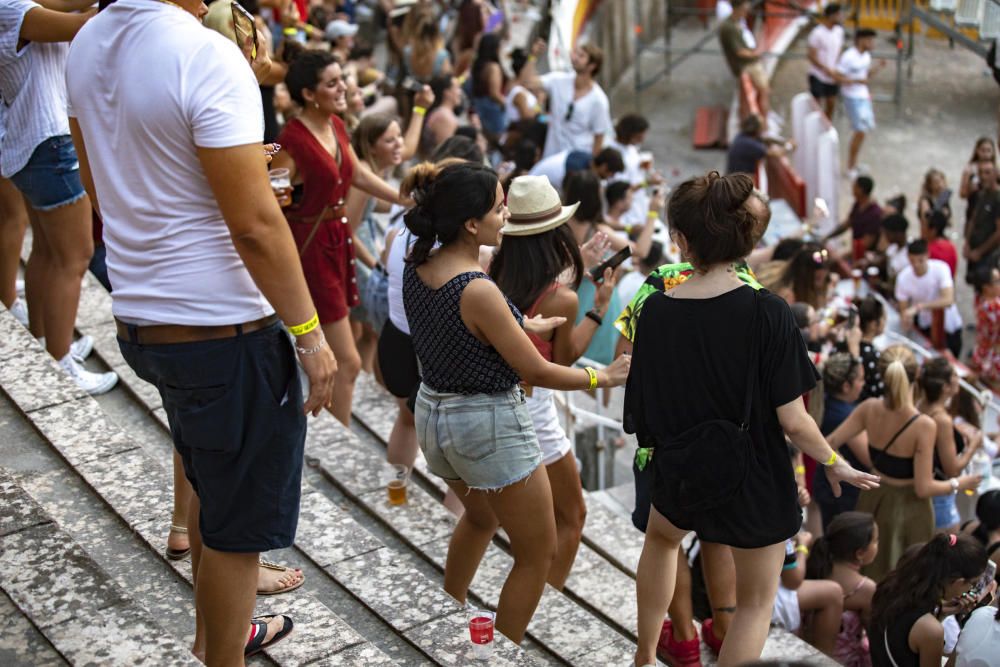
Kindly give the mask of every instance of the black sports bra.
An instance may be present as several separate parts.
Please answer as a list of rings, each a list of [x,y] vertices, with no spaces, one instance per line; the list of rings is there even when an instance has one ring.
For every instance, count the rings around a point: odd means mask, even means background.
[[[893,436],[883,450],[875,449],[869,442],[869,453],[873,464],[878,471],[887,476],[897,479],[905,480],[914,479],[914,461],[912,457],[899,457],[889,454],[888,451],[898,438],[922,413],[918,412],[911,417]]]

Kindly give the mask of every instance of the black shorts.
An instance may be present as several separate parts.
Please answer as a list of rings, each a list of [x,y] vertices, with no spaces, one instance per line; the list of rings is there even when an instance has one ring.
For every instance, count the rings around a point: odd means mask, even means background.
[[[278,322],[259,331],[226,339],[180,344],[140,345],[118,338],[123,357],[139,377],[155,385],[160,392],[176,448],[200,503],[200,531],[204,545],[220,551],[251,553],[292,546],[298,518],[306,425],[301,386],[291,343]]]
[[[389,318],[384,325],[378,341],[378,360],[386,388],[397,398],[406,399],[414,398],[421,381],[419,368],[411,337],[396,327]]]
[[[819,99],[830,97],[836,97],[839,93],[841,87],[837,84],[829,84],[821,81],[813,75],[809,75],[809,89],[811,94],[814,98]]]

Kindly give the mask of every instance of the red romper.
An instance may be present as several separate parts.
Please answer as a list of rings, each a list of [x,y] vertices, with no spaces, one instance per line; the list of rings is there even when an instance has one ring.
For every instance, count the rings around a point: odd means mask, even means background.
[[[321,323],[331,323],[347,317],[350,308],[360,304],[355,274],[351,227],[347,218],[344,203],[353,178],[354,166],[349,154],[350,141],[343,121],[338,116],[330,116],[339,149],[340,164],[299,119],[293,119],[286,124],[277,141],[292,158],[302,179],[302,197],[284,211],[296,242],[306,280]]]

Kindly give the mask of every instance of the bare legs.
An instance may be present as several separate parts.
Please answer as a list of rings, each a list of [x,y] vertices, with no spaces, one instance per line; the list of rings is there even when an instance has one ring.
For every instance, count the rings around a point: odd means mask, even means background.
[[[361,358],[355,345],[354,338],[349,318],[345,317],[335,322],[323,324],[322,328],[327,341],[333,352],[337,362],[337,368],[333,393],[333,406],[330,412],[344,425],[350,425],[353,394],[355,383],[361,368]]]
[[[736,610],[717,663],[722,667],[726,667],[758,659],[767,637],[775,594],[778,586],[780,568],[784,555],[784,544],[780,543],[757,549],[731,549],[735,568],[736,590]],[[637,571],[637,591],[638,613],[638,643],[635,665],[656,664],[656,648],[663,620],[674,591],[679,546],[686,532],[673,525],[655,509],[651,508],[644,546]]]
[[[194,584],[196,612],[196,632],[192,653],[208,665],[226,667],[244,667],[244,649],[248,639],[251,619],[255,602],[259,553],[222,552],[203,545],[200,534],[199,521],[200,504],[196,495],[191,497],[188,522],[192,553],[192,572]],[[282,620],[278,618],[269,623],[265,639],[268,640],[281,629]]]
[[[784,542],[757,549],[731,549],[735,566],[736,586],[736,610],[717,663],[721,667],[728,667],[759,659],[768,634],[775,596],[779,582],[779,575],[784,556]]]
[[[10,308],[17,296],[15,285],[19,268],[20,254],[28,221],[28,217],[21,194],[9,180],[0,178],[0,300],[6,308]]]
[[[679,556],[677,560],[675,586],[668,610],[668,614],[672,622],[672,635],[675,641],[690,641],[698,637],[694,623],[694,617],[692,601],[692,578],[691,571],[686,558]]]
[[[556,549],[556,532],[552,506],[552,497],[547,474],[540,466],[534,470],[528,478],[497,491],[470,490],[462,481],[448,481],[465,507],[465,514],[460,518],[450,542],[445,570],[445,591],[464,604],[473,577],[497,527],[502,524],[510,538],[514,564],[502,589],[497,610],[496,628],[515,643],[520,643],[544,589],[545,583]]]
[[[857,165],[857,160],[860,150],[865,138],[865,132],[855,131],[852,135],[849,143],[848,164],[848,169],[854,169]]]
[[[636,588],[638,611],[638,642],[635,664],[639,666],[656,663],[656,649],[665,616],[674,593],[678,554],[681,541],[688,531],[677,528],[655,509],[651,508],[643,548],[636,573],[637,584]]]
[[[814,611],[809,627],[809,642],[828,655],[833,655],[836,638],[841,626],[841,618],[843,610],[843,591],[837,582],[822,580],[805,580],[796,591],[801,611]]]
[[[583,496],[581,482],[573,453],[569,452],[559,460],[545,467],[551,487],[555,518],[557,551],[546,581],[555,588],[561,591],[572,568],[581,539],[586,515],[586,506]]]
[[[726,545],[701,541],[701,554],[702,570],[712,611],[712,632],[717,640],[724,640],[731,624],[736,608],[736,583],[734,562],[731,548]]]
[[[93,252],[91,229],[91,205],[87,196],[75,202],[49,211],[39,211],[27,206],[29,219],[33,232],[32,250],[26,269],[26,296],[32,333],[37,337],[45,336],[47,351],[56,359],[61,359],[68,354],[73,335],[79,301],[81,282]]]

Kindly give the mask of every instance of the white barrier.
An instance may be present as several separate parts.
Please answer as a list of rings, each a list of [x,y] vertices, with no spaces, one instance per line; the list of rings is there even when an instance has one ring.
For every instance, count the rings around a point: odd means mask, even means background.
[[[818,196],[827,202],[830,213],[828,219],[816,221],[817,231],[827,233],[839,222],[839,198],[840,176],[839,138],[836,130],[822,112],[811,94],[804,92],[794,96],[791,105],[792,135],[797,147],[792,159],[793,165],[806,184],[806,201],[809,208]]]

